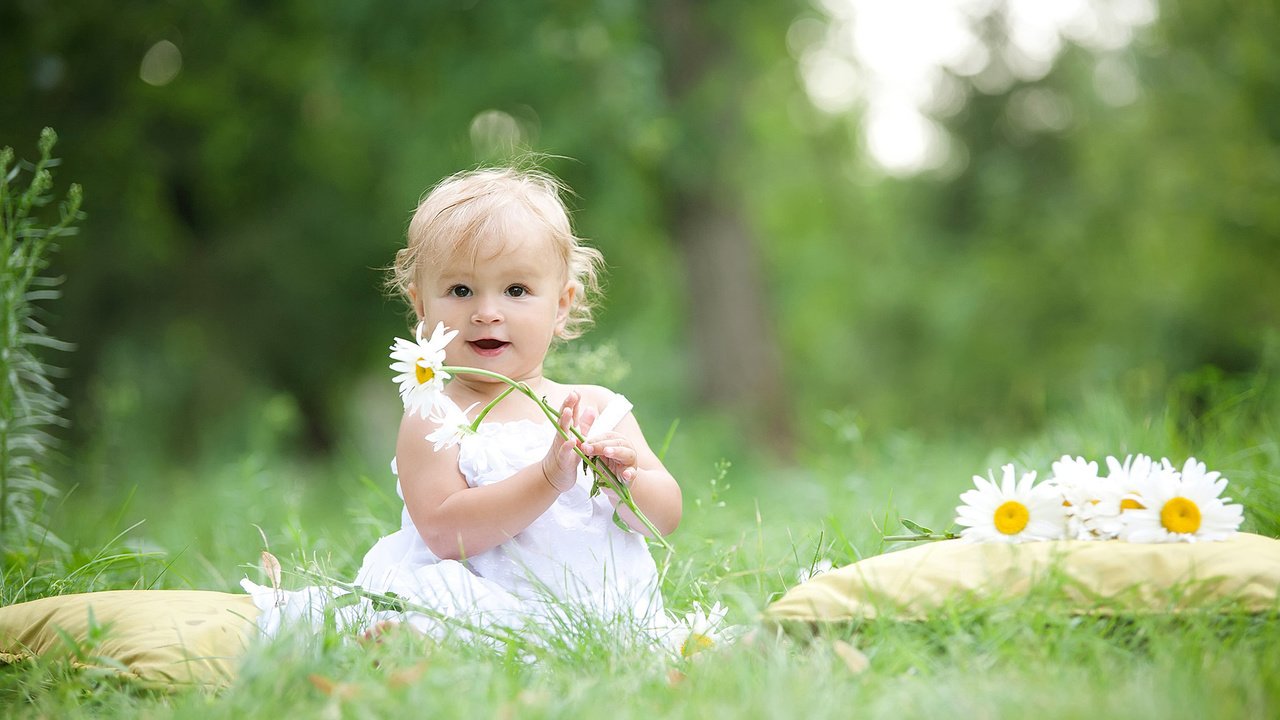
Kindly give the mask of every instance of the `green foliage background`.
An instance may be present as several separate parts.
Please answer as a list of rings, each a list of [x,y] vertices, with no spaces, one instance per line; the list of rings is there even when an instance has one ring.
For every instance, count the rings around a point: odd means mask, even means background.
[[[1170,398],[1194,416],[1211,405],[1204,373],[1267,385],[1277,367],[1280,269],[1280,55],[1271,36],[1280,14],[1272,3],[1162,1],[1158,19],[1112,56],[1135,67],[1139,94],[1119,108],[1100,101],[1095,86],[1096,52],[1069,45],[1046,77],[988,94],[957,77],[964,104],[935,118],[950,133],[961,160],[946,170],[898,179],[876,171],[863,150],[860,108],[836,117],[813,108],[799,77],[796,20],[828,21],[821,6],[783,0],[761,3],[362,3],[9,3],[0,9],[0,140],[23,150],[46,124],[60,131],[61,175],[89,188],[83,241],[67,247],[56,268],[69,277],[52,332],[77,344],[64,385],[73,422],[68,483],[124,493],[138,477],[165,476],[257,454],[386,457],[398,408],[385,372],[385,346],[405,326],[403,306],[379,293],[380,281],[419,194],[445,174],[533,150],[574,189],[577,228],[602,248],[612,267],[604,313],[586,344],[612,343],[633,369],[619,385],[637,399],[652,436],[677,416],[699,440],[698,458],[747,454],[727,412],[701,402],[686,335],[691,309],[671,196],[720,197],[751,233],[740,252],[758,255],[764,270],[756,288],[776,337],[799,457],[826,449],[832,432],[949,434],[960,430],[993,438],[1034,431],[1055,415],[1080,411],[1091,389],[1161,406]],[[1020,127],[1013,109],[1027,90],[1049,90],[1069,107],[1071,121],[1058,131]],[[162,39],[179,48],[182,69],[170,83],[154,87],[138,77],[143,56]],[[980,23],[993,50],[1005,43],[998,2]],[[705,54],[673,52],[687,27],[702,28]],[[1099,453],[1142,451],[1120,436]],[[743,279],[716,275],[691,282],[734,283]]]

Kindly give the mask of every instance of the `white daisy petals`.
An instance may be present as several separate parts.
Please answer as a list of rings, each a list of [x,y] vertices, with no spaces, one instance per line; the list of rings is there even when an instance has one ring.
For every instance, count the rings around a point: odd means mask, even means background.
[[[1189,458],[1180,470],[1165,458],[1158,463],[1142,454],[1123,459],[1106,458],[1108,476],[1098,475],[1098,464],[1081,457],[1063,456],[1052,464],[1052,476],[1036,486],[1034,471],[1017,478],[1012,465],[1004,465],[1001,483],[975,475],[975,488],[962,493],[955,523],[964,527],[960,537],[972,542],[1021,542],[1052,539],[1097,540],[1121,539],[1131,542],[1187,542],[1225,540],[1236,532],[1243,520],[1243,508],[1222,496],[1228,481],[1194,458]]]
[[[451,377],[443,369],[445,358],[445,347],[457,336],[457,331],[446,331],[443,323],[437,324],[430,338],[423,340],[421,322],[416,329],[416,342],[397,337],[391,347],[390,358],[394,361],[389,368],[397,373],[392,380],[399,385],[399,392],[407,413],[418,413],[425,418],[435,409],[444,387],[444,381]]]
[[[1190,457],[1180,472],[1167,462],[1155,470],[1138,487],[1133,496],[1143,507],[1127,510],[1122,514],[1123,524],[1120,537],[1130,542],[1189,542],[1225,540],[1235,533],[1243,520],[1243,507],[1237,504],[1228,504],[1229,498],[1220,497],[1227,483],[1217,472],[1208,472],[1204,464]]]
[[[699,652],[711,649],[724,640],[726,635],[724,624],[727,609],[717,601],[709,611],[704,611],[700,604],[696,604],[693,612],[686,614],[681,627],[683,639],[680,643],[679,654],[683,657],[690,657]]]
[[[1060,495],[1050,483],[1035,484],[1036,472],[1027,472],[1018,480],[1013,464],[1009,464],[1002,467],[1003,478],[1001,483],[989,482],[978,476],[974,478],[976,488],[961,495],[962,505],[956,508],[956,524],[966,526],[960,537],[971,542],[997,542],[1014,543],[1062,538],[1065,530],[1065,516]]]
[[[439,403],[433,408],[428,420],[441,426],[424,438],[428,441],[434,443],[433,448],[435,452],[452,447],[462,441],[465,436],[477,433],[468,417],[471,412],[480,403],[474,403],[464,410],[460,409],[451,402]]]

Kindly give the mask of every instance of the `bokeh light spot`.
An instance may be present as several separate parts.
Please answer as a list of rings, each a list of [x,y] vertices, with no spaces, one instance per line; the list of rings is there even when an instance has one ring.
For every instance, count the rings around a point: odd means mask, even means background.
[[[153,45],[145,54],[141,63],[139,75],[144,82],[154,86],[163,86],[173,81],[181,71],[183,61],[181,52],[175,44],[167,40],[161,40]]]
[[[490,109],[476,115],[470,125],[470,133],[472,144],[479,156],[486,158],[499,157],[513,152],[524,144],[524,134],[519,122],[510,114],[496,109]]]

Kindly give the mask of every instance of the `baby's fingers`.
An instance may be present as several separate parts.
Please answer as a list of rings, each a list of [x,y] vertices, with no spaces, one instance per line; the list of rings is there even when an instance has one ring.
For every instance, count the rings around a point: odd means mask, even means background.
[[[576,451],[580,446],[580,442],[575,438],[571,438],[562,442],[556,450],[556,458],[558,463],[564,468],[575,467],[580,461]]]
[[[632,487],[638,470],[634,467],[620,467],[610,462],[605,463],[614,473],[620,483],[625,487]],[[606,482],[602,486],[605,492],[609,494],[610,498],[616,502],[618,498],[615,490],[611,487],[610,483]]]
[[[543,471],[546,478],[556,490],[562,493],[572,488],[576,482],[578,462],[578,458],[575,451],[580,443],[574,438],[555,443],[543,461]]]
[[[598,416],[597,410],[593,407],[587,407],[582,409],[578,426],[581,435],[588,437],[592,427]]]
[[[561,428],[566,431],[576,423],[578,412],[578,405],[579,399],[577,393],[572,392],[566,397],[559,414],[558,423]]]
[[[636,463],[638,456],[633,446],[625,439],[618,436],[606,436],[598,438],[592,438],[583,445],[583,451],[588,454],[605,458],[621,466],[630,466]]]

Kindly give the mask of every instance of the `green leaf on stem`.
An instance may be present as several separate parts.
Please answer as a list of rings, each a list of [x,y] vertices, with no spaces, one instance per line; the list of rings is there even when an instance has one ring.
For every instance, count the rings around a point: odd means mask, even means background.
[[[926,527],[906,518],[900,518],[901,524],[909,530],[919,534],[928,535],[934,534],[934,531]]]

